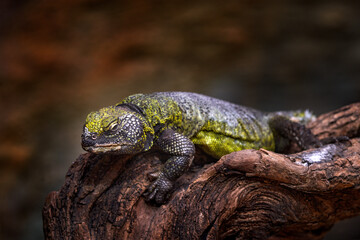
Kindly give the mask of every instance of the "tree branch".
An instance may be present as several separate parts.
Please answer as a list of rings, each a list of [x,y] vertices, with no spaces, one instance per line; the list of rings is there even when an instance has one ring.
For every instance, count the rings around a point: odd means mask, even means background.
[[[289,155],[280,154],[261,149],[235,152],[225,156],[215,163],[192,169],[176,182],[175,189],[168,203],[159,207],[149,205],[144,201],[142,194],[150,183],[146,176],[161,166],[161,158],[167,158],[163,153],[149,152],[133,156],[123,155],[119,156],[83,154],[74,162],[67,173],[64,185],[59,191],[50,193],[47,198],[43,209],[44,231],[46,239],[222,239],[231,237],[245,239],[321,239],[336,221],[360,214],[360,103],[356,103],[320,116],[308,126],[320,139],[347,135],[353,139],[343,141],[320,148]],[[198,154],[198,158],[204,158],[208,160],[208,156]],[[331,161],[325,161],[330,156]]]

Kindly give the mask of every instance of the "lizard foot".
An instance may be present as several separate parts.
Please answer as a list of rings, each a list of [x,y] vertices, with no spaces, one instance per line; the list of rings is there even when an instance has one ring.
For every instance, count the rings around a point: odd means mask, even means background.
[[[170,195],[170,191],[172,190],[173,184],[171,181],[162,175],[160,175],[146,190],[143,194],[147,202],[152,202],[152,201],[159,205],[164,204]]]

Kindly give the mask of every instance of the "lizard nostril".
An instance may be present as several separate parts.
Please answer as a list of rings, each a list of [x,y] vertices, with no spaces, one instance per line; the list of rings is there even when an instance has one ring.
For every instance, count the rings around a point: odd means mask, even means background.
[[[90,136],[91,139],[95,140],[96,139],[98,135],[96,133],[92,133]]]

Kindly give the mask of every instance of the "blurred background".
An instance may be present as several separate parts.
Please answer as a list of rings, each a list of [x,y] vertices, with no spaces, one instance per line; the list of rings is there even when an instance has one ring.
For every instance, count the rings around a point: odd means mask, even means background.
[[[197,92],[264,110],[311,109],[316,115],[360,100],[360,1],[309,0],[301,1],[266,0],[246,1],[231,0],[225,1],[154,1],[134,0],[130,1],[66,0],[51,1],[39,0],[1,0],[0,5],[0,239],[43,239],[41,211],[47,193],[61,188],[67,169],[82,151],[80,144],[80,137],[84,120],[90,111],[116,103],[126,96],[140,92],[147,93],[157,91],[188,91]],[[360,217],[337,223],[325,239],[351,239],[360,238]]]

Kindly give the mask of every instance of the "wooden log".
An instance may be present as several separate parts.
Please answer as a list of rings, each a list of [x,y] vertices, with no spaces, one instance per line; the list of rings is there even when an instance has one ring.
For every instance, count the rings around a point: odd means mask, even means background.
[[[321,239],[335,222],[360,214],[360,103],[356,103],[320,116],[308,126],[319,138],[350,136],[350,140],[335,143],[319,149],[313,149],[298,153],[285,155],[261,149],[235,152],[225,156],[215,163],[194,167],[177,181],[169,202],[161,206],[154,206],[145,202],[142,194],[150,183],[147,175],[160,167],[162,162],[167,156],[154,150],[133,156],[127,155],[103,155],[83,154],[71,165],[61,190],[49,193],[43,209],[44,233],[46,239],[233,239]],[[208,156],[200,154],[195,158],[210,161]]]

